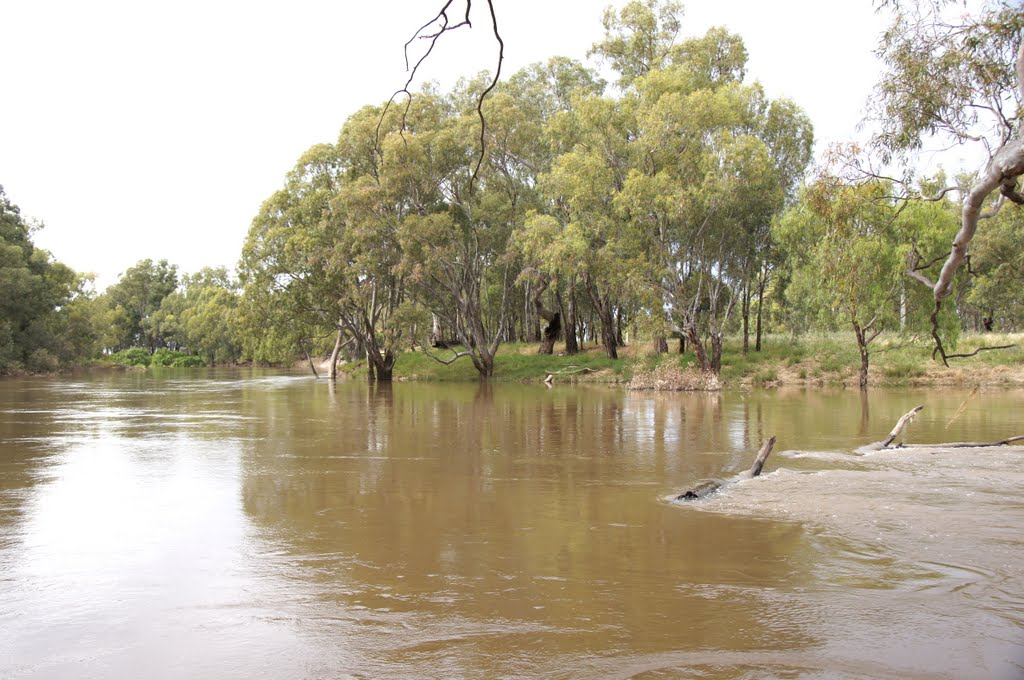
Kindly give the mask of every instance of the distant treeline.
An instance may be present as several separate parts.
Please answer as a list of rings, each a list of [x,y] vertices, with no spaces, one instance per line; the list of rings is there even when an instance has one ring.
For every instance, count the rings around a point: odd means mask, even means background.
[[[0,370],[44,371],[119,352],[142,363],[138,348],[162,362],[283,362],[306,354],[367,359],[372,377],[387,381],[402,350],[424,348],[444,362],[464,357],[486,378],[503,341],[537,342],[540,351],[574,353],[587,341],[599,343],[612,360],[627,337],[648,339],[661,352],[673,341],[693,352],[698,369],[718,373],[727,336],[757,352],[766,333],[849,329],[857,340],[866,374],[870,343],[882,334],[936,334],[950,348],[963,328],[1013,331],[1024,325],[1021,212],[1004,210],[988,222],[972,243],[969,265],[958,274],[955,298],[937,313],[930,289],[915,280],[934,280],[959,225],[959,209],[942,176],[911,182],[817,171],[808,179],[813,133],[808,116],[793,101],[769,99],[758,82],[747,82],[747,52],[741,38],[719,27],[679,43],[680,5],[649,0],[604,13],[605,39],[591,51],[618,75],[612,87],[582,63],[559,57],[506,77],[481,103],[490,76],[460,82],[447,94],[430,85],[413,96],[361,109],[346,121],[335,144],[317,144],[306,152],[254,218],[234,279],[223,267],[183,276],[167,261],[141,261],[104,292],[31,245],[32,228],[4,196],[2,203]],[[939,191],[938,200],[906,200]],[[893,137],[893,150],[914,140]]]

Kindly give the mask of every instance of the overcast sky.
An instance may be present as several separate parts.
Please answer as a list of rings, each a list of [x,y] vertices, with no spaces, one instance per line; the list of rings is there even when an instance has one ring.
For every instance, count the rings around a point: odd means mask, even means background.
[[[385,101],[406,79],[401,45],[443,4],[439,0],[239,2],[199,0],[158,3],[135,0],[0,0],[3,100],[0,104],[0,183],[24,214],[46,223],[35,242],[78,271],[96,272],[100,290],[141,258],[165,258],[189,273],[208,265],[235,265],[252,217],[305,149],[318,142],[333,142],[346,117],[365,104]],[[719,24],[743,36],[750,55],[748,76],[763,83],[770,97],[790,97],[806,110],[814,123],[818,145],[853,138],[879,67],[872,53],[884,24],[868,0],[837,2],[817,0],[691,0],[685,7],[683,35],[698,35]],[[606,0],[495,0],[506,49],[505,74],[556,54],[584,60],[588,47],[602,36],[600,20]],[[482,0],[477,0],[472,31],[448,35],[424,68],[424,77],[449,85],[458,77],[494,67],[496,51]]]

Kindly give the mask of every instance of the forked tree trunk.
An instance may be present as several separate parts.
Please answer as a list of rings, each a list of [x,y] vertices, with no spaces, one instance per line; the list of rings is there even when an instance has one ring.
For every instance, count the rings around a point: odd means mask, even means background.
[[[668,342],[666,336],[662,335],[658,335],[654,340],[654,349],[655,353],[663,354],[668,352]]]
[[[538,353],[552,355],[555,343],[561,331],[561,313],[545,309],[541,297],[548,287],[548,283],[545,279],[542,284],[538,286],[532,297],[533,306],[538,316],[545,321],[546,325],[541,335]]]
[[[688,323],[683,329],[687,340],[695,355],[700,370],[707,372],[712,370],[710,361],[707,355],[702,341],[697,331],[696,323]]]

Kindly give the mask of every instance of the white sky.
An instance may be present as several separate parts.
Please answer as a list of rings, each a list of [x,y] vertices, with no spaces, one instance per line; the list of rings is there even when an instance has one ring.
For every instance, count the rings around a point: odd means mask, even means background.
[[[235,265],[252,217],[305,149],[318,142],[333,142],[346,117],[365,104],[382,102],[406,81],[401,46],[442,4],[440,0],[239,2],[223,0],[180,0],[171,4],[128,0],[0,0],[0,84],[0,183],[25,215],[46,222],[35,242],[78,271],[96,272],[101,291],[140,258],[167,259],[189,273],[208,265]],[[723,25],[744,37],[750,56],[748,76],[763,82],[770,97],[790,97],[809,112],[820,150],[826,142],[852,139],[879,68],[872,53],[884,24],[868,0],[841,2],[834,0],[690,0],[685,7],[683,35],[700,35],[713,25]],[[495,0],[506,51],[505,74],[557,54],[585,60],[586,49],[602,35],[600,19],[607,0]],[[450,85],[456,78],[493,67],[496,54],[484,0],[476,0],[473,31],[447,35],[424,68],[424,76]]]

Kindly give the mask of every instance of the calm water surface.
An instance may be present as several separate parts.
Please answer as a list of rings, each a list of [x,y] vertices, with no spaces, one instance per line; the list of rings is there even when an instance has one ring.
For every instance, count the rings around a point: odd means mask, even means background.
[[[227,371],[110,374],[0,382],[0,678],[247,678],[427,677],[442,678],[1024,678],[1024,451],[1016,446],[997,450],[889,451],[856,457],[854,448],[883,438],[898,417],[919,402],[927,405],[907,435],[914,442],[996,439],[1024,432],[1024,392],[876,391],[790,391],[708,394],[653,394],[567,387],[339,383],[335,388],[306,376]],[[763,475],[698,504],[676,505],[665,499],[701,478],[725,476],[748,466],[760,441],[773,433],[780,439]]]

